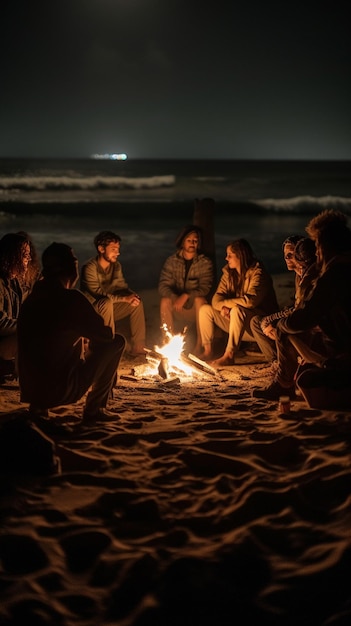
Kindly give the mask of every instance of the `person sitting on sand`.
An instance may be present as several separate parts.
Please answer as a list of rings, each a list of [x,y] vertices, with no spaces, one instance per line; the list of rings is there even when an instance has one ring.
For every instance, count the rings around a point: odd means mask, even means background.
[[[31,291],[36,281],[40,279],[41,275],[41,269],[40,260],[38,254],[31,237],[26,231],[18,231],[17,235],[18,234],[23,235],[26,239],[28,243],[29,247],[29,252],[30,256],[29,260],[25,274],[20,277],[21,286],[24,300]]]
[[[347,225],[347,217],[341,211],[325,210],[310,220],[305,231],[315,243],[317,259],[320,271],[311,294],[285,318],[277,323],[277,336],[278,368],[274,378],[267,388],[253,390],[254,397],[276,400],[282,395],[295,396],[295,382],[310,407],[324,409],[351,408],[351,293],[349,286],[351,267],[351,231]],[[317,350],[309,345],[317,329],[321,340]],[[299,367],[299,359],[304,365]]]
[[[316,262],[316,254],[315,243],[311,239],[296,235],[294,235],[283,242],[283,251],[288,271],[295,271],[295,290],[294,305],[281,310],[264,317],[258,316],[253,317],[250,324],[252,334],[261,351],[270,365],[275,369],[277,364],[276,333],[275,327],[279,319],[287,316],[308,294],[311,290],[318,273],[318,268]]]
[[[89,422],[108,417],[110,413],[106,409],[111,390],[116,380],[116,373],[125,345],[125,338],[120,335],[113,335],[111,328],[105,325],[102,318],[87,299],[78,289],[74,289],[78,279],[78,262],[71,247],[63,243],[54,242],[42,253],[42,279],[37,282],[21,307],[18,322],[18,366],[21,401],[30,403],[29,410],[33,418],[48,417],[48,409],[77,402],[92,387],[87,396],[83,416],[83,422]],[[89,351],[84,356],[83,347],[83,338],[89,338]]]
[[[183,228],[176,240],[177,251],[167,258],[161,270],[158,287],[160,298],[160,311],[161,327],[172,334],[181,330],[186,326],[195,324],[196,330],[196,341],[194,351],[199,351],[201,347],[201,340],[198,325],[198,314],[200,307],[208,302],[207,298],[213,286],[214,274],[213,262],[210,258],[201,252],[202,232],[198,226],[188,225]],[[176,328],[176,323],[182,323],[182,328]]]
[[[30,244],[28,239],[24,234],[18,233],[7,233],[0,239],[0,384],[5,383],[8,378],[16,375],[17,337],[17,323],[20,310],[22,304],[27,290],[23,286],[29,263],[31,259]]]
[[[120,254],[120,236],[113,232],[105,230],[97,234],[94,239],[94,244],[98,254],[82,265],[80,279],[80,288],[104,320],[105,324],[111,327],[114,334],[118,322],[128,317],[130,326],[131,344],[130,356],[134,356],[145,355],[146,326],[143,302],[135,292],[130,289],[124,277],[121,263],[117,260]]]
[[[253,337],[250,329],[250,321],[254,315],[266,315],[279,309],[271,275],[266,270],[261,262],[256,258],[248,241],[244,239],[239,239],[227,244],[226,255],[227,264],[223,267],[222,276],[212,300],[211,305],[206,304],[201,307],[199,313],[199,324],[203,349],[202,358],[208,361],[212,359],[212,347],[215,325],[228,333],[228,339],[224,354],[213,362],[214,366],[234,365],[235,354],[238,350],[242,340],[252,341]]]

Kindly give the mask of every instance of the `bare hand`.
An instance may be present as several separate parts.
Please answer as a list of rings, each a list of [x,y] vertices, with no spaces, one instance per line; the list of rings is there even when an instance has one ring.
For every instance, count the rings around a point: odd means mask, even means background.
[[[276,339],[276,329],[270,324],[264,328],[263,331],[264,334],[271,339],[275,341]]]
[[[139,296],[136,294],[130,294],[124,297],[125,301],[126,302],[132,306],[135,307],[139,305],[141,300]]]
[[[180,312],[184,306],[188,299],[188,295],[187,294],[183,294],[177,298],[174,302],[173,307],[175,311]]]
[[[221,316],[222,316],[227,319],[230,319],[230,308],[225,306],[223,306],[221,310]]]

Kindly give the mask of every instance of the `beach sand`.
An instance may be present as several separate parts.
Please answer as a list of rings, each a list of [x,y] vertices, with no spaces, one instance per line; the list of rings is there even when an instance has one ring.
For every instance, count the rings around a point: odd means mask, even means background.
[[[57,422],[70,427],[70,432],[51,434],[61,463],[61,471],[47,475],[34,475],[29,465],[26,472],[1,475],[0,594],[0,625],[124,626],[222,626],[226,625],[347,626],[351,625],[351,413],[310,409],[301,397],[291,403],[291,414],[279,414],[277,403],[252,398],[252,388],[268,384],[263,358],[241,354],[235,366],[224,368],[216,375],[195,368],[193,375],[179,379],[179,384],[169,384],[158,376],[135,377],[139,363],[124,357],[121,363],[118,386],[108,408],[116,413],[115,419],[82,428],[80,423],[84,401],[51,411]],[[24,415],[29,407],[20,403],[16,380],[1,388],[0,419]],[[143,292],[150,349],[159,341],[157,293]],[[275,279],[280,304],[291,297],[292,279],[284,275]]]

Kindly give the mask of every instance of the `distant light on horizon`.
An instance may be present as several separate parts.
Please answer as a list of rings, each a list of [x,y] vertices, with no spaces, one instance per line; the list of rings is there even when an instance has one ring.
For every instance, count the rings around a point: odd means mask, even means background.
[[[116,160],[127,160],[127,154],[123,153],[114,153],[98,154],[99,153],[91,155],[91,158],[97,159]]]

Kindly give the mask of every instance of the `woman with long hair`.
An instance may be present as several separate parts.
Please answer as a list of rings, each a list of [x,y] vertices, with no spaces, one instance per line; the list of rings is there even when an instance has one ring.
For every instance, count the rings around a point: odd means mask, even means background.
[[[199,325],[203,349],[202,358],[210,362],[213,358],[213,345],[214,331],[216,326],[228,333],[228,339],[224,354],[212,363],[216,366],[233,365],[236,353],[242,340],[253,341],[250,326],[251,318],[256,315],[266,315],[279,309],[271,275],[266,270],[263,265],[256,257],[250,245],[246,239],[238,239],[229,243],[226,248],[226,259],[227,263],[222,270],[222,276],[212,300],[211,305],[203,305],[199,312]]]
[[[24,234],[18,233],[7,233],[0,240],[0,385],[5,381],[7,375],[13,375],[15,372],[15,360],[17,353],[17,322],[20,308],[24,299],[24,291],[22,287],[31,258],[31,251],[29,239]]]

